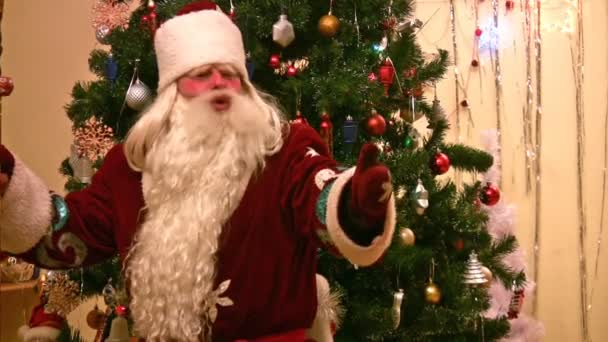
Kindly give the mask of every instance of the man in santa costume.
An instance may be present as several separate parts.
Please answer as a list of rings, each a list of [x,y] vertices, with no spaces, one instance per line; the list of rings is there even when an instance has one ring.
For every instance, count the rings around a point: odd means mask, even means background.
[[[102,166],[86,189],[63,197],[50,192],[43,182],[4,146],[0,146],[0,190],[3,194],[0,204],[0,238],[2,250],[47,268],[67,268],[93,264],[119,253],[123,260],[130,293],[130,310],[137,334],[149,341],[305,341],[317,311],[316,279],[317,249],[323,246],[339,253],[355,265],[366,266],[375,263],[391,243],[395,222],[395,209],[389,170],[376,162],[379,151],[375,145],[364,145],[356,167],[340,172],[317,133],[305,124],[287,124],[275,104],[249,82],[241,33],[231,20],[209,1],[188,5],[174,18],[164,23],[155,34],[155,46],[159,72],[158,97],[133,127],[124,143],[109,151]]]

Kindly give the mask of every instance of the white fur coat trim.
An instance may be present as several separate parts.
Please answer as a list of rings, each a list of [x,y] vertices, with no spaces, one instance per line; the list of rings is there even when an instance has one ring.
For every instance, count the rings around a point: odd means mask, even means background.
[[[341,195],[345,186],[350,180],[354,174],[355,168],[353,167],[343,172],[335,181],[329,194],[327,207],[326,222],[327,228],[332,241],[342,255],[355,265],[364,266],[368,266],[374,263],[380,258],[391,243],[396,225],[396,213],[394,195],[390,196],[384,226],[384,231],[380,236],[376,237],[370,246],[362,246],[358,245],[349,238],[344,231],[339,222],[338,209]]]
[[[48,231],[50,226],[52,217],[51,200],[48,188],[43,181],[30,170],[19,160],[15,158],[15,167],[6,192],[0,200],[0,240],[4,251],[17,254],[26,252],[35,246]]]
[[[312,326],[307,332],[308,337],[317,342],[333,342],[333,335],[331,329],[331,321],[332,317],[329,317],[323,307],[328,304],[321,301],[326,300],[330,297],[330,287],[328,282],[321,274],[316,274],[316,285],[318,306],[315,318]]]
[[[25,342],[41,341],[48,342],[56,341],[56,340],[60,334],[60,330],[52,327],[48,327],[44,326],[30,328],[29,326],[25,325],[19,328],[19,335],[22,339]]]

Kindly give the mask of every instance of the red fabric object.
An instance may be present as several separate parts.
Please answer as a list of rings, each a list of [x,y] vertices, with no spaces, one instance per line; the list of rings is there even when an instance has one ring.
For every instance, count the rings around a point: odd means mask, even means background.
[[[394,76],[395,70],[392,63],[389,59],[387,59],[380,68],[379,71],[380,79],[382,83],[385,87],[385,96],[387,96],[388,98],[389,93],[388,93],[390,88],[394,81]]]
[[[201,1],[197,1],[186,5],[176,14],[178,15],[182,15],[187,14],[192,12],[196,12],[204,10],[216,10],[218,5],[214,2],[209,0],[203,0]]]
[[[50,314],[45,312],[44,308],[44,304],[39,304],[33,309],[32,314],[30,318],[29,325],[30,328],[43,327],[49,327],[57,329],[61,329],[64,323],[64,319],[60,316],[56,314],[52,313]]]
[[[358,213],[368,226],[373,227],[377,226],[383,223],[385,218],[389,199],[392,192],[391,179],[390,172],[386,166],[378,163],[379,149],[375,144],[367,143],[362,148],[359,156],[355,173],[352,179],[351,189],[352,193],[351,209],[353,213]]]
[[[13,156],[8,150],[5,146],[0,144],[0,173],[3,173],[8,175],[9,179],[10,179],[13,173],[14,168],[15,164],[15,160]]]
[[[233,342],[304,342],[309,341],[306,334],[306,330],[302,329],[298,329],[284,333],[280,333],[278,334],[251,339],[238,339]]]
[[[224,231],[217,257],[217,283],[230,278],[232,283],[224,295],[235,301],[233,306],[219,308],[218,316],[213,326],[214,342],[233,341],[237,339],[249,340],[286,331],[310,328],[317,311],[316,281],[318,248],[323,246],[318,232],[326,229],[316,216],[317,200],[321,191],[319,185],[319,171],[329,171],[337,173],[335,161],[331,159],[326,146],[314,129],[307,125],[293,124],[281,150],[268,159],[263,172],[251,181],[239,205],[226,225],[231,228]],[[143,219],[144,200],[141,185],[141,174],[129,168],[121,144],[108,153],[100,170],[93,176],[92,183],[84,190],[68,194],[65,199],[70,211],[70,218],[65,227],[20,257],[29,262],[48,268],[80,267],[75,262],[78,249],[70,245],[75,236],[86,246],[86,253],[83,257],[84,265],[98,263],[118,253],[124,260],[133,242],[134,237]],[[64,252],[59,248],[58,243],[63,235],[70,233],[63,241]],[[363,177],[361,190],[367,191],[367,177]]]
[[[330,157],[333,156],[333,124],[330,117],[328,113],[323,113],[321,119],[320,127],[319,132],[321,137],[325,143],[328,148]]]

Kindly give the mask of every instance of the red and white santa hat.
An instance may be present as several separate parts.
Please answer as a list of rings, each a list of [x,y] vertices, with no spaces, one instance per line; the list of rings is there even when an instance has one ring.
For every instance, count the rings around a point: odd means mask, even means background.
[[[24,342],[45,341],[55,341],[60,334],[62,327],[65,323],[65,319],[57,314],[53,313],[47,313],[44,308],[44,304],[42,303],[34,308],[31,315],[30,320],[28,325],[25,325],[19,328],[19,334]]]
[[[159,72],[158,93],[162,92],[166,87],[191,70],[202,65],[214,63],[222,63],[229,64],[235,67],[243,79],[248,81],[245,50],[241,33],[239,29],[226,14],[225,15],[213,1],[203,0],[187,5],[179,12],[177,16],[163,23],[155,33],[155,48]]]

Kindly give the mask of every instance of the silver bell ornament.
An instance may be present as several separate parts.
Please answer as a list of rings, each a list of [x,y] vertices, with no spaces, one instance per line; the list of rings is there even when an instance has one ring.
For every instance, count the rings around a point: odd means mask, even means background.
[[[280,46],[284,48],[291,44],[295,38],[295,34],[293,26],[291,22],[287,18],[287,14],[281,14],[278,21],[273,25],[273,41],[280,45]]]
[[[468,285],[473,286],[482,285],[489,282],[484,273],[483,266],[478,259],[477,255],[474,251],[469,255],[469,259],[467,263],[467,266],[464,277],[464,283]]]
[[[129,342],[131,339],[129,332],[128,323],[127,319],[125,317],[118,315],[112,321],[109,336],[105,340],[105,342]]]
[[[420,178],[416,187],[412,195],[416,212],[419,215],[423,215],[426,210],[429,206],[429,194],[423,184]]]
[[[139,111],[143,110],[150,102],[152,99],[152,92],[148,86],[144,83],[137,77],[133,83],[132,83],[127,91],[126,98],[126,102],[129,107],[134,110]]]
[[[110,42],[108,42],[108,37],[111,31],[110,28],[104,25],[100,25],[96,30],[95,35],[96,33],[96,38],[98,42],[104,45],[106,45]]]

